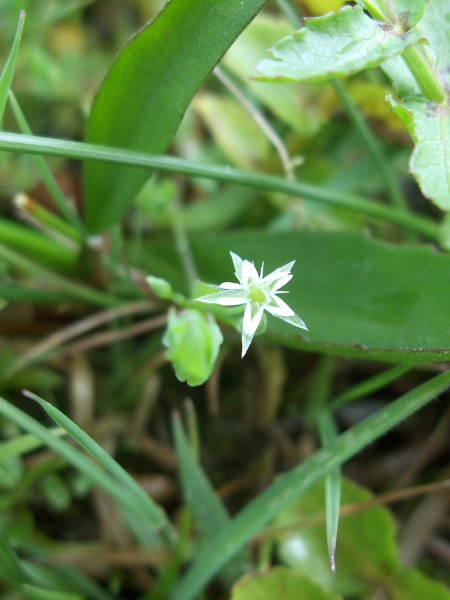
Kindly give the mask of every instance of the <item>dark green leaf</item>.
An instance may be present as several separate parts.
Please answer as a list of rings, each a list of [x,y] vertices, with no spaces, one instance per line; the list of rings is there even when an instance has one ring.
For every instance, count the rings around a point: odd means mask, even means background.
[[[404,362],[422,362],[428,360],[448,360],[450,355],[448,324],[450,320],[450,257],[425,246],[400,246],[372,240],[360,234],[346,233],[286,232],[275,234],[247,232],[217,236],[194,241],[192,247],[197,264],[199,276],[205,281],[216,284],[234,280],[233,269],[229,254],[230,250],[247,259],[253,261],[258,270],[264,260],[266,274],[292,260],[296,260],[293,270],[293,280],[285,287],[290,293],[283,298],[305,322],[310,331],[301,333],[278,319],[269,316],[266,337],[293,347],[345,356]],[[156,276],[165,276],[175,285],[184,279],[174,250],[170,245],[157,244],[148,246],[143,266]]]
[[[87,132],[87,141],[107,145],[155,153],[163,153],[171,141],[190,102],[207,76],[239,34],[265,4],[266,0],[208,0],[172,0],[152,23],[139,32],[122,50],[107,76],[93,105]],[[103,164],[86,163],[84,174],[85,198],[85,216],[88,227],[95,232],[106,229],[117,221],[129,207],[135,195],[151,173],[146,169],[132,169]]]
[[[387,24],[376,21],[367,16],[361,7],[345,7],[337,13],[330,13],[322,17],[308,20],[305,28],[282,40],[272,48],[273,59],[266,59],[257,65],[258,79],[273,81],[321,81],[337,77],[342,77],[353,74],[361,70],[377,66],[385,60],[402,52],[406,47],[419,41],[422,35],[417,31],[406,33],[397,32],[395,28]]]

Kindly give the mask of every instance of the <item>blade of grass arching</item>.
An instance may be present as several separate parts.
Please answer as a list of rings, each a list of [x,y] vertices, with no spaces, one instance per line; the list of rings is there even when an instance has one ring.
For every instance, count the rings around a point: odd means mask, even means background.
[[[229,559],[237,552],[281,510],[319,479],[327,474],[332,468],[341,464],[425,405],[450,386],[450,370],[424,383],[340,435],[327,447],[319,450],[280,479],[251,502],[236,516],[228,527],[217,535],[213,542],[201,552],[192,566],[180,580],[169,600],[192,600]]]
[[[385,387],[412,369],[413,365],[397,365],[392,367],[353,386],[341,394],[335,397],[328,405],[328,411],[334,411],[348,403],[361,398],[369,396],[375,392]]]
[[[172,526],[166,514],[160,506],[153,500],[127,471],[113,459],[110,455],[79,427],[65,415],[55,407],[35,394],[30,392],[26,392],[26,396],[31,398],[38,402],[51,418],[61,427],[94,458],[111,474],[120,486],[127,490],[127,494],[132,498],[135,509],[142,517],[146,517],[154,528],[158,529],[170,537],[173,531]]]
[[[441,236],[438,224],[429,218],[401,211],[394,207],[369,200],[359,195],[346,193],[296,181],[290,181],[285,178],[234,169],[227,166],[216,166],[203,164],[175,157],[152,155],[135,151],[77,142],[11,133],[0,132],[0,151],[8,151],[16,153],[37,154],[97,162],[138,167],[237,184],[252,188],[277,192],[351,210],[370,218],[378,219],[404,227],[440,242]]]
[[[43,181],[61,213],[75,229],[73,240],[80,242],[87,236],[87,232],[82,221],[70,206],[66,197],[59,186],[53,174],[42,156],[35,155],[34,161]],[[28,135],[32,135],[32,132],[26,119],[12,91],[9,91],[9,98],[10,104],[15,118],[22,133]]]
[[[116,499],[122,507],[136,513],[142,518],[146,518],[157,527],[161,529],[166,525],[166,519],[158,506],[159,514],[153,505],[153,501],[142,491],[145,496],[145,501],[141,497],[141,492],[138,499],[134,491],[134,485],[131,491],[123,484],[123,479],[119,480],[108,473],[80,451],[70,445],[65,441],[54,436],[52,432],[35,420],[5,400],[0,396],[0,414],[23,430],[27,431],[42,440],[44,444],[51,448],[86,476],[91,481]]]
[[[322,447],[326,448],[335,441],[338,433],[334,420],[326,405],[329,395],[330,386],[334,370],[335,360],[325,355],[321,360],[317,369],[313,387],[308,399],[308,412],[318,431]],[[336,572],[336,547],[338,530],[341,492],[341,473],[340,464],[330,468],[325,478],[326,533],[330,562],[332,571]]]
[[[19,559],[10,546],[2,531],[0,531],[0,582],[13,589],[18,588],[26,579],[20,566]]]
[[[179,415],[177,413],[173,419],[173,432],[176,450],[179,462],[182,486],[185,499],[195,518],[198,529],[202,538],[207,542],[211,542],[217,534],[231,523],[231,518],[213,486],[194,454],[197,441],[197,432],[194,432],[193,449],[186,435]],[[238,555],[225,568],[221,574],[223,578],[231,583],[237,579],[244,572],[245,557]],[[191,406],[188,410],[188,419],[192,422],[195,417]]]
[[[122,49],[110,69],[93,104],[87,127],[86,140],[94,143],[162,154],[170,144],[192,99],[220,59],[242,31],[266,4],[267,0],[208,0],[170,0],[153,21],[136,34]],[[96,233],[109,228],[121,218],[150,174],[146,169],[131,170],[106,164],[98,165],[88,162],[84,166],[85,215],[88,228]]]
[[[16,61],[19,49],[25,18],[25,11],[21,11],[15,36],[12,48],[6,64],[0,78],[0,125],[2,121],[8,98],[8,93],[10,89],[14,73]]]

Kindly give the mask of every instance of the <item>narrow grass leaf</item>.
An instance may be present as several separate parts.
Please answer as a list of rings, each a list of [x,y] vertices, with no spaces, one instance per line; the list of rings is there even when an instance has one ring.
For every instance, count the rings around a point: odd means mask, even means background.
[[[20,567],[19,561],[16,555],[10,546],[4,534],[0,530],[0,581],[7,586],[14,589],[20,586],[26,579]]]
[[[324,476],[334,467],[340,465],[376,439],[417,411],[450,386],[450,370],[426,382],[339,436],[329,447],[318,450],[309,458],[292,470],[246,506],[225,530],[219,533],[213,542],[201,552],[194,564],[178,583],[169,600],[191,600],[201,591],[203,587],[233,555],[257,533],[264,525],[317,480]]]
[[[133,501],[135,512],[139,513],[142,517],[146,517],[153,527],[157,529],[166,529],[171,530],[171,525],[165,513],[158,504],[157,505],[144,490],[119,463],[118,463],[100,446],[88,435],[70,419],[55,407],[35,394],[26,391],[27,396],[37,401],[57,424],[61,427],[111,474],[117,482],[118,486],[124,489]]]
[[[149,171],[154,169],[165,172],[177,173],[193,177],[197,177],[241,185],[252,188],[278,192],[297,197],[302,196],[308,199],[329,205],[342,207],[375,219],[385,220],[420,233],[437,241],[440,241],[440,232],[437,224],[430,219],[422,216],[410,214],[354,194],[343,193],[335,190],[326,189],[321,186],[287,180],[286,178],[239,170],[224,166],[213,166],[183,159],[176,157],[152,155],[137,151],[78,142],[11,133],[0,132],[0,150],[17,153],[36,154],[107,163],[126,166],[143,167]]]
[[[99,466],[81,452],[57,437],[51,431],[4,399],[0,396],[0,414],[21,428],[41,439],[45,445],[52,449],[76,468],[80,470],[91,481],[100,487],[118,501],[121,506],[147,518],[152,523],[162,525],[165,519],[161,516],[156,514],[151,500],[147,496],[145,503],[140,497],[137,502],[135,495]]]
[[[43,181],[61,213],[67,220],[70,223],[75,227],[78,234],[76,241],[81,241],[87,234],[83,223],[73,211],[69,204],[56,179],[42,156],[35,156],[34,161]],[[22,133],[28,135],[32,135],[32,132],[24,115],[12,91],[10,91],[9,96],[10,104],[16,120]]]
[[[25,11],[21,11],[16,32],[11,51],[6,64],[0,78],[0,124],[1,124],[8,99],[8,94],[12,83],[16,61],[19,49],[25,18]]]
[[[184,495],[188,504],[192,510],[202,537],[210,542],[220,530],[229,525],[232,520],[202,468],[194,457],[181,423],[180,418],[176,416],[173,420],[173,431],[176,449],[180,467],[180,472]]]

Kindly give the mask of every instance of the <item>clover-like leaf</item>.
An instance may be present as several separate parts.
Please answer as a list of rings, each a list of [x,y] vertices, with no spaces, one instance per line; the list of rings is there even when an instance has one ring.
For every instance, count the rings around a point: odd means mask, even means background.
[[[415,29],[406,33],[399,28],[373,19],[366,15],[360,6],[345,7],[337,13],[330,13],[322,17],[306,20],[306,27],[278,42],[272,49],[273,59],[265,59],[257,65],[256,70],[260,74],[257,79],[269,81],[322,81],[330,78],[341,77],[353,74],[361,70],[377,66],[387,59],[399,54],[408,46],[420,41],[422,34]]]
[[[421,98],[410,98],[401,103],[396,102],[392,97],[388,95],[388,101],[395,113],[402,119],[415,143],[415,147],[410,159],[410,170],[418,182],[423,194],[443,210],[450,211],[450,107],[446,104],[440,104],[429,102]]]

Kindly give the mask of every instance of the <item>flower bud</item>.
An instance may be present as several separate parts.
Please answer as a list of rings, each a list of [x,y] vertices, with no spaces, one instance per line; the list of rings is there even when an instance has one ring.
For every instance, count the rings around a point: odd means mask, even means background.
[[[171,361],[177,377],[181,381],[185,381],[192,386],[197,386],[205,382],[210,376],[213,370],[223,338],[222,334],[212,315],[205,315],[195,309],[187,309],[179,313],[172,307],[169,311],[169,318],[167,330],[163,338],[163,343],[168,349],[167,358]]]

